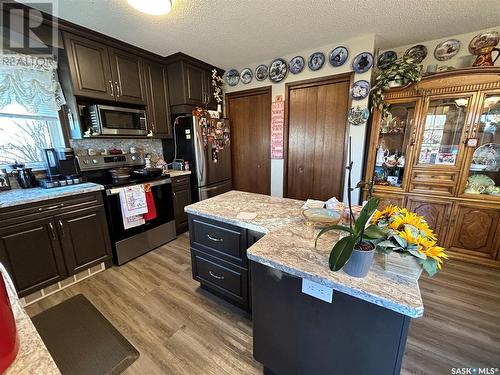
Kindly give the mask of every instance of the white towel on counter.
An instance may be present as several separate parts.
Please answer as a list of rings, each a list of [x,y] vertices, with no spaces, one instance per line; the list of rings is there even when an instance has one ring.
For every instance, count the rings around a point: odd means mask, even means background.
[[[120,189],[119,195],[124,229],[127,229],[141,225],[145,223],[143,215],[148,212],[146,196],[143,185],[136,185],[132,186],[128,186]]]

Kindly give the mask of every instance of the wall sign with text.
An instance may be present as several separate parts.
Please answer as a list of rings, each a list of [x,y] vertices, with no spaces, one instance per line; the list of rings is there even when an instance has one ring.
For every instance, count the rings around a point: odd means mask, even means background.
[[[271,159],[283,159],[284,135],[284,101],[276,101],[272,102],[271,113]]]

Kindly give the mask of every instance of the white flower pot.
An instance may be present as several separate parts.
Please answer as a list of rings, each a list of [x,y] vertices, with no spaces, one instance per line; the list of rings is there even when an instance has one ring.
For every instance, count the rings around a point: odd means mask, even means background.
[[[415,257],[411,255],[407,255],[403,256],[396,252],[392,252],[385,255],[385,261],[384,263],[386,271],[416,281],[418,280],[422,272],[422,267],[417,261]]]

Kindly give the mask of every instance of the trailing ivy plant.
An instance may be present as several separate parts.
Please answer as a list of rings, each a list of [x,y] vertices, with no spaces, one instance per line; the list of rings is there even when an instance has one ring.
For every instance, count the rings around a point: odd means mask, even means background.
[[[384,92],[390,89],[389,82],[394,81],[401,81],[404,83],[415,83],[420,81],[422,76],[420,66],[413,58],[406,56],[402,56],[394,61],[387,69],[381,71],[379,75],[375,78],[375,82],[371,90],[372,108],[376,108],[382,111],[383,118],[387,117],[389,113],[387,104],[384,103]]]

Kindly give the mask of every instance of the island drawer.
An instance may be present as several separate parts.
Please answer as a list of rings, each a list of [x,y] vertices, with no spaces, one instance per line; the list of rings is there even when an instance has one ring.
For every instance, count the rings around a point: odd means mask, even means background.
[[[200,217],[195,216],[191,216],[189,220],[191,245],[197,249],[205,252],[229,262],[246,268],[248,263],[246,255],[247,241],[247,233],[246,229]]]
[[[248,310],[249,305],[248,296],[248,271],[205,253],[195,249],[191,249],[192,267],[193,278],[201,283],[202,286],[219,295],[224,298],[236,303],[239,306]]]

